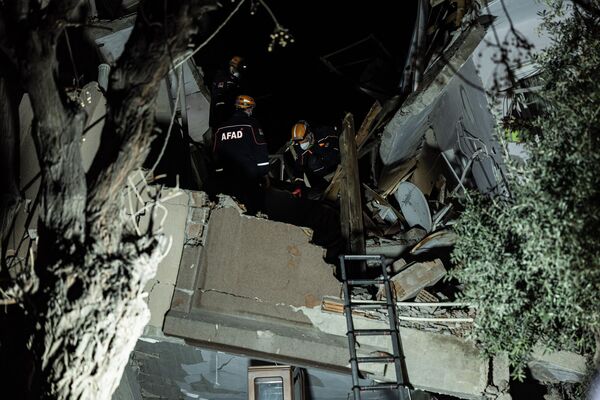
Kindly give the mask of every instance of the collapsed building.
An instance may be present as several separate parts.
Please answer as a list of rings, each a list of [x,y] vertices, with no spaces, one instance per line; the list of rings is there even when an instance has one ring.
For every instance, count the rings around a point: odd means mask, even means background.
[[[507,99],[489,98],[498,65],[477,65],[487,58],[486,38],[491,29],[511,33],[498,1],[485,5],[464,1],[420,1],[410,60],[420,60],[421,64],[409,65],[401,86],[404,95],[376,101],[356,131],[346,132],[355,144],[354,166],[361,171],[359,216],[355,210],[342,215],[342,226],[360,221],[365,254],[384,257],[397,304],[407,381],[427,399],[430,393],[468,399],[509,398],[509,366],[505,357],[482,359],[477,348],[465,338],[477,311],[455,301],[461,287],[443,279],[451,265],[449,256],[455,237],[450,226],[460,211],[459,198],[469,188],[497,197],[506,193],[504,151],[494,131],[497,123],[513,106],[506,106]],[[313,398],[345,398],[352,388],[342,287],[331,266],[323,261],[324,249],[311,243],[313,232],[305,227],[244,215],[242,206],[227,195],[212,203],[201,190],[181,190],[175,178],[166,190],[146,183],[144,173],[131,177],[128,192],[131,216],[139,226],[145,224],[153,211],[173,243],[147,289],[152,318],[131,359],[115,399],[168,398],[246,398],[252,384],[248,382],[248,367],[281,362],[306,369],[306,384]],[[205,143],[210,99],[200,69],[191,58],[163,81],[156,119],[165,124],[178,111],[182,130],[196,143]],[[32,117],[26,98],[21,105],[21,188],[31,205],[18,217],[10,251],[17,257],[28,254],[35,241],[35,218],[38,168],[29,128]],[[569,353],[546,354],[541,348],[529,365],[534,378],[544,382],[580,381],[585,367],[583,357]],[[103,98],[104,74],[84,87],[78,95],[89,116],[89,129],[82,144],[83,163],[87,169],[98,146],[104,108]],[[90,29],[88,33],[104,58],[103,72],[119,56],[131,30],[131,17],[110,22],[113,31]],[[357,351],[361,357],[393,353],[389,340],[364,336]],[[386,314],[366,310],[353,315],[357,329],[384,329],[387,323]],[[362,379],[381,382],[396,380],[393,369],[381,364],[367,363],[361,367]],[[207,172],[200,148],[192,147],[189,180],[201,186]],[[531,28],[530,21],[539,6],[529,1],[508,9],[523,18],[513,18],[516,29]],[[340,167],[324,196],[334,200],[348,191],[347,174]],[[272,156],[273,174],[286,179],[283,151]],[[378,301],[384,297],[382,288],[374,287],[362,294],[364,301]],[[536,72],[530,64],[516,75],[530,81]],[[449,21],[450,28],[435,29],[437,20]],[[518,145],[510,152],[526,159]],[[427,54],[418,54],[424,43],[430,44]],[[152,210],[147,205],[156,200],[160,207]],[[372,393],[365,398],[385,398]],[[536,45],[543,49],[543,37]]]

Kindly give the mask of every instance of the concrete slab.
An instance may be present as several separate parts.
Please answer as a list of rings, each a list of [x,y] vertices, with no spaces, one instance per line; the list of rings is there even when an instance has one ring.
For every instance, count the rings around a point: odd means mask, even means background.
[[[194,308],[231,313],[250,313],[297,322],[308,322],[301,313],[295,311],[289,306],[298,307],[303,306],[314,307],[319,305],[322,297],[328,295],[338,295],[340,291],[340,284],[333,276],[331,267],[323,261],[323,249],[309,243],[309,239],[302,228],[287,224],[240,215],[235,208],[220,208],[211,213],[205,245],[201,255],[200,274],[194,304]]]
[[[246,318],[199,310],[195,310],[192,314],[169,312],[165,321],[165,330],[167,334],[186,338],[190,342],[197,342],[201,345],[258,357],[264,357],[300,365],[309,365],[347,371],[349,366],[345,318],[340,314],[326,314],[317,309],[307,309],[315,326],[282,324],[247,315]],[[471,345],[455,337],[410,329],[402,328],[401,333],[409,380],[415,388],[432,392],[446,394],[468,399],[481,399],[487,385],[488,373],[488,361],[480,357],[478,351]],[[378,350],[389,350],[389,338],[360,338],[359,356],[373,355]],[[357,327],[383,328],[385,322],[356,318]],[[380,369],[376,375],[387,380],[394,380],[392,367],[385,372]]]

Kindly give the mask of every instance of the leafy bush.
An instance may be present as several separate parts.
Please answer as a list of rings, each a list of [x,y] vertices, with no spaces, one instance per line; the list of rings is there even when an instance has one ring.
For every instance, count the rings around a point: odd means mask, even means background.
[[[522,377],[523,368],[532,349],[538,343],[549,347],[574,350],[589,355],[593,354],[595,334],[598,341],[600,330],[600,168],[600,17],[600,3],[596,0],[587,3],[590,8],[573,10],[560,18],[560,4],[554,3],[544,23],[553,38],[553,43],[539,58],[544,86],[540,96],[545,107],[535,124],[537,136],[528,143],[531,158],[522,171],[510,170],[509,179],[511,199],[489,198],[473,193],[465,201],[466,209],[455,227],[460,237],[453,253],[453,260],[457,268],[452,273],[464,286],[463,298],[479,307],[473,335],[487,355],[507,351],[517,377]]]

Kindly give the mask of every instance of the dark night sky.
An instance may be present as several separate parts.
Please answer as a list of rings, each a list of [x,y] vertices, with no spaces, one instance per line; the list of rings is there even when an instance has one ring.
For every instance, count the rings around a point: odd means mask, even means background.
[[[256,114],[263,126],[273,152],[288,139],[290,127],[299,119],[305,119],[313,123],[330,123],[341,118],[345,111],[353,112],[358,125],[375,99],[355,88],[367,64],[360,64],[343,77],[331,72],[321,61],[319,57],[355,42],[372,34],[383,44],[389,54],[385,59],[383,69],[376,70],[375,74],[387,90],[393,90],[398,84],[399,74],[410,38],[415,10],[414,2],[407,2],[403,8],[396,7],[398,3],[387,0],[375,0],[368,2],[359,2],[336,0],[272,1],[268,2],[281,24],[294,35],[296,42],[285,48],[276,47],[271,54],[267,50],[274,24],[263,7],[259,7],[255,15],[249,15],[250,1],[241,8],[228,24],[196,57],[197,63],[203,68],[208,84],[212,79],[215,69],[223,67],[232,55],[241,55],[247,58],[249,65],[247,80],[248,93],[257,100]],[[235,4],[223,1],[224,8],[212,14],[208,32],[212,32],[230,12]],[[375,46],[367,53],[357,50],[347,56],[346,62],[372,57]]]

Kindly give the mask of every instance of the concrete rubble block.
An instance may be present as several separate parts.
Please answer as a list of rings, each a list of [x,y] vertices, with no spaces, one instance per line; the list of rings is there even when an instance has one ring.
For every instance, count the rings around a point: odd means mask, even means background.
[[[508,356],[506,353],[494,356],[492,363],[492,377],[493,385],[497,387],[499,391],[503,393],[509,391],[510,367]]]
[[[391,267],[391,274],[396,274],[406,268],[407,264],[407,262],[403,259],[401,258],[395,261],[394,261]]]
[[[534,379],[544,383],[551,383],[568,382],[573,383],[578,382],[582,382],[586,374],[586,358],[578,354],[565,351],[551,352],[547,352],[540,345],[533,351],[532,360],[527,364]]]
[[[436,303],[440,301],[437,297],[426,290],[425,289],[421,289],[418,293],[415,299],[416,302],[425,303]]]
[[[403,301],[414,297],[418,294],[420,290],[426,287],[431,286],[438,282],[446,273],[443,263],[439,258],[433,261],[423,262],[414,264],[402,271],[398,274],[391,278],[392,286],[396,295],[397,301]],[[385,297],[385,290],[380,290],[377,297]]]

